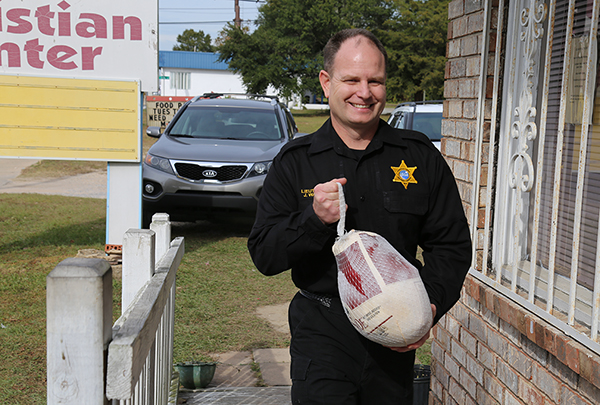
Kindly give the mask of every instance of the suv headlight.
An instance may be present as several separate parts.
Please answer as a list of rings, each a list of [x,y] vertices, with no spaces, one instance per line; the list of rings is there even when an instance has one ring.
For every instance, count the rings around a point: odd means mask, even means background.
[[[253,165],[249,172],[248,177],[252,177],[256,176],[265,175],[267,174],[272,164],[272,161],[265,161],[263,162],[258,162]]]
[[[174,175],[174,173],[170,163],[168,159],[167,159],[152,155],[148,153],[145,158],[144,162],[149,166],[154,168],[165,172]]]

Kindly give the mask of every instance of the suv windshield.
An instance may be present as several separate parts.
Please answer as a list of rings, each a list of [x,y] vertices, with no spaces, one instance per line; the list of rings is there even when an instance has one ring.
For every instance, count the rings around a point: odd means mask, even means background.
[[[281,131],[279,123],[273,110],[235,107],[211,107],[189,106],[181,115],[170,130],[169,135],[175,137],[192,137],[196,138],[254,140],[281,140]]]

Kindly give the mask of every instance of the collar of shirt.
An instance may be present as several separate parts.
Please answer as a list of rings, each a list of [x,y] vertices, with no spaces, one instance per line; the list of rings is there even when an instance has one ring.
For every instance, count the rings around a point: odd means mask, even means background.
[[[335,149],[337,153],[350,156],[350,150],[344,143],[334,130],[329,118],[318,131],[314,132],[308,154],[316,154],[329,149]],[[407,143],[403,138],[400,131],[396,130],[390,126],[384,121],[380,119],[378,129],[373,139],[370,143],[365,151],[365,155],[381,148],[385,143],[407,148]]]

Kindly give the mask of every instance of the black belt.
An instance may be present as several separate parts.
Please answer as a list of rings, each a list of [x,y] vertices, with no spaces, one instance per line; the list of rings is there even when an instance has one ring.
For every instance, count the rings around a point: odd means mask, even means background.
[[[315,301],[328,308],[330,308],[332,303],[333,298],[334,297],[325,295],[317,294],[304,290],[300,290],[300,293],[307,298],[311,300]]]

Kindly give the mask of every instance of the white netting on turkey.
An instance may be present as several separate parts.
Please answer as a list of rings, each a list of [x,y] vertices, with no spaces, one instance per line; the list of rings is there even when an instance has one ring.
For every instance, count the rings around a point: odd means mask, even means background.
[[[432,313],[429,299],[417,269],[409,262],[383,237],[375,233],[363,231],[344,232],[345,220],[345,203],[342,186],[338,184],[340,195],[340,204],[341,218],[338,227],[338,238],[333,247],[338,269],[338,285],[341,301],[348,318],[356,329],[366,338],[389,347],[403,347],[416,342],[424,336],[432,325]]]

